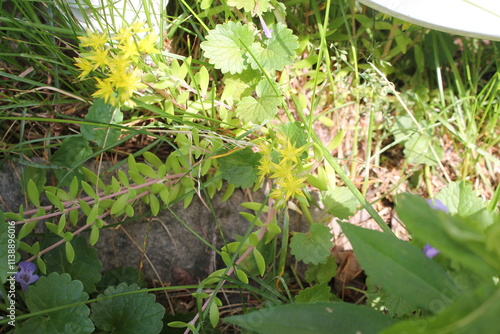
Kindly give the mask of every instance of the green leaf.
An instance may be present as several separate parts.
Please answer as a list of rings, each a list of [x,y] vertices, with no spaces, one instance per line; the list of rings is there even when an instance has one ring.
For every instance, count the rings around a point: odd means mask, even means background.
[[[139,172],[149,178],[154,179],[158,179],[158,175],[150,166],[143,163],[137,163],[136,165]]]
[[[408,163],[413,164],[424,164],[429,166],[433,166],[437,165],[442,156],[442,147],[434,144],[431,137],[418,134],[416,134],[411,136],[409,140],[405,142],[404,147],[405,145],[404,153],[408,160]],[[437,157],[432,153],[431,146],[436,153]]]
[[[238,279],[245,284],[248,284],[249,282],[248,277],[244,271],[237,269],[235,269],[235,272]]]
[[[84,162],[92,156],[93,152],[92,148],[89,146],[89,142],[81,136],[73,136],[64,139],[60,147],[52,156],[50,160],[53,164],[71,169]],[[59,186],[69,186],[71,181],[75,175],[80,179],[82,178],[82,174],[75,170],[68,173],[69,174]],[[67,170],[55,169],[53,171],[59,181],[62,181],[63,177],[69,172]]]
[[[147,151],[142,154],[146,161],[156,168],[158,169],[159,167],[163,165],[163,162],[154,154],[148,151]]]
[[[48,190],[46,190],[45,193],[46,196],[53,205],[61,212],[65,211],[64,210],[64,205],[55,194]]]
[[[215,302],[215,301],[210,304],[209,313],[209,317],[211,324],[215,329],[219,321],[219,310],[217,305]]]
[[[278,333],[297,334],[321,334],[344,333],[353,333],[374,334],[394,323],[395,320],[376,311],[365,306],[351,304],[340,302],[317,302],[315,303],[296,303],[266,308],[244,315],[231,316],[224,319],[224,321],[261,334],[274,334]]]
[[[463,181],[450,183],[437,194],[436,198],[449,209],[449,213],[453,215],[458,215],[465,218],[473,215],[484,208],[484,202],[473,189],[472,185],[470,183]]]
[[[397,238],[393,235],[363,228],[347,223],[341,223],[342,229],[352,245],[357,258],[361,266],[370,278],[388,292],[426,309],[430,309],[433,301],[442,298],[442,294],[450,289],[457,290],[455,284],[443,269],[434,261],[426,257],[420,249],[408,243]]]
[[[328,286],[327,282],[323,282],[323,283],[310,287],[300,291],[298,295],[294,298],[296,302],[312,302],[329,301],[333,297],[330,286]]]
[[[269,0],[228,0],[227,3],[228,6],[233,6],[239,9],[243,9],[247,12],[252,13],[252,15],[262,15],[262,13],[266,12],[269,8],[270,7]]]
[[[251,148],[248,147],[223,157],[217,159],[220,164],[220,171],[223,179],[227,180],[230,183],[235,185],[236,187],[247,188],[253,185],[257,179],[256,169],[258,165],[261,154],[253,152]]]
[[[40,277],[34,285],[30,286],[26,295],[26,304],[31,313],[42,311],[57,307],[82,302],[88,300],[88,294],[83,291],[83,286],[81,282],[76,280],[71,280],[70,275],[65,274],[52,273],[46,277]],[[40,316],[33,317],[23,322],[16,326],[16,332],[20,334],[30,334],[34,333],[47,334],[59,334],[73,333],[82,334],[94,332],[94,326],[89,318],[90,309],[86,304],[81,304],[77,306],[69,307]]]
[[[98,329],[112,333],[129,334],[145,333],[152,334],[160,333],[163,326],[162,320],[165,310],[161,305],[155,302],[155,295],[142,292],[117,296],[120,294],[131,292],[135,292],[139,290],[138,284],[128,285],[124,282],[115,287],[108,287],[103,294],[99,294],[98,298],[112,296],[116,296],[110,299],[100,300],[91,305],[92,313],[90,317]]]
[[[275,83],[271,84],[267,79],[263,79],[257,84],[256,91],[258,98],[257,99],[251,96],[244,97],[238,104],[235,112],[238,117],[245,121],[257,124],[273,119],[277,111],[277,108],[282,102],[281,96],[277,95],[275,88]]]
[[[114,107],[104,102],[104,99],[95,99],[93,105],[89,108],[85,118],[86,120],[96,122],[101,124],[82,124],[80,128],[81,129],[81,133],[86,140],[96,142],[99,147],[107,146],[108,147],[113,146],[117,141],[120,134],[120,130],[115,128],[111,128],[107,125],[114,123],[114,119],[121,117],[121,112]]]
[[[91,185],[90,185],[86,182],[82,180],[81,183],[82,188],[85,192],[85,193],[96,201],[98,201],[98,197]]]
[[[291,254],[295,256],[297,260],[301,260],[306,264],[310,263],[315,264],[323,263],[327,261],[328,256],[330,256],[330,250],[333,245],[331,240],[332,236],[329,227],[319,223],[311,223],[310,230],[308,233],[294,233],[291,239],[290,244]]]
[[[91,246],[94,246],[97,242],[99,238],[99,234],[100,230],[96,225],[93,225],[91,228],[91,233],[89,238],[89,242]]]
[[[340,219],[347,219],[355,213],[357,209],[359,203],[350,190],[346,187],[336,187],[333,189],[331,189],[324,193],[322,197],[322,202],[325,206],[329,213]]]
[[[428,334],[442,334],[446,333],[455,334],[482,333],[480,334],[497,334],[500,323],[498,317],[500,313],[500,288],[492,282],[488,281],[478,287],[474,290],[468,291],[456,299],[455,302],[447,306],[442,299],[435,304],[437,316],[403,321],[381,332],[381,334],[415,333],[420,332]]]
[[[401,194],[396,199],[397,204],[396,209],[398,215],[408,229],[414,239],[418,240],[422,243],[427,243],[438,249],[440,253],[470,269],[475,273],[484,277],[488,277],[497,276],[500,271],[500,261],[494,252],[489,251],[486,247],[486,236],[460,217],[448,215],[441,211],[432,209],[425,200],[418,196],[407,194]]]
[[[37,223],[37,221],[34,221],[30,222],[23,224],[19,232],[18,236],[18,240],[21,240],[32,232]]]
[[[70,242],[66,242],[65,244],[65,248],[66,258],[69,263],[73,263],[73,262],[75,258],[75,252]]]
[[[122,213],[124,209],[127,204],[128,200],[128,195],[126,194],[122,194],[124,195],[120,195],[114,202],[111,208],[111,211],[110,211],[112,215],[116,215]]]
[[[88,293],[96,292],[96,288],[95,284],[100,281],[101,277],[100,272],[102,268],[102,264],[98,258],[97,251],[94,247],[89,246],[85,238],[76,235],[71,242],[73,248],[75,253],[75,257],[73,263],[69,263],[65,255],[65,251],[62,247],[58,247],[45,254],[44,257],[48,273],[55,272],[64,272],[69,274],[73,279],[81,281],[84,287],[84,291]],[[57,241],[57,238],[46,238],[42,243],[42,248],[45,248]]]
[[[330,256],[325,263],[314,264],[310,264],[305,274],[306,281],[310,282],[314,282],[321,283],[328,282],[336,275],[337,265],[334,257]]]
[[[78,194],[79,190],[79,184],[78,179],[75,175],[72,180],[70,184],[70,191],[69,193],[71,198],[74,199],[75,199]]]
[[[264,276],[265,272],[266,266],[265,260],[261,253],[255,247],[252,251],[260,276]]]
[[[296,56],[295,50],[299,47],[298,39],[291,30],[287,28],[285,24],[279,23],[269,27],[273,30],[272,37],[264,41],[265,47],[264,49],[260,43],[253,43],[249,50],[250,55],[247,57],[252,68],[256,70],[261,67],[269,71],[273,71],[275,70],[282,71],[284,67],[292,64]]]
[[[31,179],[30,179],[27,184],[27,189],[28,197],[33,204],[34,206],[39,207],[40,205],[40,194],[37,186],[33,180]]]
[[[141,272],[135,268],[131,267],[118,267],[118,268],[110,270],[104,272],[102,278],[97,285],[98,291],[103,291],[110,286],[116,286],[121,283],[134,284],[138,284],[139,288],[143,288],[147,286],[142,277]]]
[[[157,198],[154,194],[149,194],[149,203],[151,210],[153,216],[157,216],[159,212],[160,206],[160,204]]]
[[[250,29],[248,25],[244,25],[239,22],[230,21],[226,23],[217,25],[215,29],[209,31],[209,33],[206,37],[206,41],[202,42],[200,46],[204,53],[204,57],[209,58],[209,62],[217,69],[219,69],[224,73],[240,73],[247,68],[246,60],[244,56],[248,47],[253,43],[254,39],[253,33]]]

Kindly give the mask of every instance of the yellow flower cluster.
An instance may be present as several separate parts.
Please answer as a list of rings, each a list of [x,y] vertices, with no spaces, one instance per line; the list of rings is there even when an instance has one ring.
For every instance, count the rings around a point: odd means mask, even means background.
[[[305,185],[306,176],[303,178],[301,154],[306,150],[307,145],[298,148],[287,138],[283,135],[277,135],[279,147],[273,154],[272,146],[265,142],[261,142],[258,147],[262,155],[258,169],[259,183],[267,176],[275,180],[274,188],[269,196],[284,203],[290,199],[299,196],[304,197],[302,189]]]
[[[158,39],[158,35],[151,33],[149,28],[145,28],[144,22],[137,22],[129,26],[122,27],[116,35],[111,37],[107,31],[100,33],[87,32],[87,36],[79,37],[81,47],[87,48],[87,52],[81,53],[80,57],[75,59],[75,65],[82,71],[78,77],[82,79],[88,76],[93,71],[99,70],[106,76],[103,78],[94,77],[97,82],[97,90],[92,96],[96,98],[102,98],[108,103],[118,108],[126,103],[131,104],[131,98],[134,92],[138,90],[146,87],[141,80],[143,73],[140,67],[142,59],[141,55],[160,53],[156,46]],[[143,34],[146,33],[145,37],[139,39],[137,34]]]

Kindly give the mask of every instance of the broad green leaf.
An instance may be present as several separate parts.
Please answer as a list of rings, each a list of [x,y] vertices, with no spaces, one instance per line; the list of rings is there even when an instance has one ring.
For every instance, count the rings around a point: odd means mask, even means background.
[[[57,272],[64,272],[69,274],[73,279],[81,281],[84,287],[84,291],[88,293],[92,293],[96,291],[95,284],[100,281],[101,277],[100,272],[102,268],[102,264],[97,255],[97,250],[93,247],[89,246],[85,238],[76,235],[71,242],[73,248],[75,253],[75,257],[73,263],[69,263],[66,257],[64,248],[58,247],[45,254],[44,256],[48,273]],[[42,242],[42,248],[45,248],[57,241],[57,238],[50,238]]]
[[[73,136],[64,139],[60,147],[52,156],[50,160],[53,164],[71,169],[84,162],[92,156],[93,151],[89,144],[90,143],[81,136]],[[59,181],[64,182],[58,186],[69,186],[74,176],[76,176],[80,179],[82,178],[82,174],[78,172],[78,168],[70,172],[66,178],[65,175],[69,172],[63,169],[54,169],[53,171]],[[63,177],[65,177],[63,181]]]
[[[312,286],[300,291],[298,295],[295,297],[295,301],[304,303],[311,302],[315,302],[328,301],[334,296],[331,292],[330,286],[328,286],[327,282],[323,282],[323,283]]]
[[[291,30],[287,28],[284,24],[280,23],[269,26],[273,30],[272,37],[264,41],[265,46],[264,49],[260,43],[253,43],[248,52],[251,54],[247,57],[252,68],[256,70],[261,67],[269,71],[279,70],[280,72],[286,66],[291,65],[296,56],[295,50],[299,47],[298,39]]]
[[[357,209],[359,203],[354,196],[350,190],[346,187],[336,187],[333,189],[331,189],[322,195],[322,202],[325,206],[328,212],[340,219],[347,219],[355,213]]]
[[[282,99],[280,93],[275,84],[270,82],[266,79],[262,79],[257,85],[255,91],[258,97],[256,98],[249,96],[244,97],[238,104],[235,112],[237,116],[245,121],[252,122],[258,124],[272,119],[277,111],[277,106],[281,105]]]
[[[473,189],[472,185],[470,183],[463,181],[450,183],[437,194],[436,198],[449,209],[449,213],[453,215],[457,214],[462,217],[467,217],[472,215],[484,208],[484,202]]]
[[[333,244],[331,240],[332,236],[329,227],[319,223],[313,223],[310,227],[310,231],[306,233],[294,233],[291,239],[290,244],[291,254],[295,256],[297,260],[301,260],[307,264],[311,263],[314,264],[325,263],[330,255],[330,249],[332,248]]]
[[[404,147],[405,145],[404,153],[408,160],[408,163],[413,164],[424,164],[429,166],[433,166],[437,165],[442,156],[442,147],[434,144],[431,137],[418,134],[414,134],[405,142]],[[431,149],[431,145],[435,153],[436,151],[437,159]]]
[[[248,69],[239,74],[226,74],[223,79],[224,83],[224,90],[222,94],[221,99],[227,102],[231,105],[236,101],[240,101],[242,97],[251,95],[255,86],[256,86],[261,78],[261,74],[259,71]]]
[[[337,265],[334,257],[330,256],[325,263],[313,264],[309,264],[308,268],[305,274],[305,277],[308,282],[315,282],[320,283],[329,282],[336,275]]]
[[[350,333],[376,334],[381,330],[393,324],[395,320],[376,311],[365,306],[357,305],[341,302],[318,302],[314,303],[297,303],[265,308],[258,311],[243,315],[231,316],[224,319],[224,321],[261,334],[278,334],[282,333],[291,334],[317,334]]]
[[[57,307],[86,301],[89,295],[83,291],[83,286],[81,282],[76,280],[71,280],[70,275],[66,274],[52,273],[45,277],[40,277],[34,285],[30,286],[26,295],[26,305],[31,313],[42,311]],[[94,330],[94,326],[89,318],[90,310],[88,306],[84,304],[80,304],[76,306],[69,307],[40,316],[33,317],[16,325],[16,333],[23,334],[59,334],[74,333],[81,334],[92,333]]]
[[[114,145],[120,135],[120,130],[115,128],[111,128],[107,125],[114,123],[114,121],[121,112],[111,105],[105,103],[103,99],[95,99],[93,105],[89,108],[85,118],[87,120],[102,124],[82,124],[80,128],[81,129],[81,133],[86,140],[96,142],[99,147],[110,146]]]
[[[457,290],[455,284],[443,269],[434,261],[426,257],[421,250],[410,244],[397,238],[393,235],[363,228],[347,223],[341,223],[342,230],[351,243],[359,263],[369,277],[388,292],[426,309],[430,309],[433,300],[441,298],[444,291]]]
[[[221,158],[217,158],[220,165],[220,171],[223,179],[227,180],[230,183],[235,185],[236,187],[247,188],[253,185],[257,179],[256,169],[258,165],[261,154],[253,152],[249,147],[239,150]]]
[[[205,41],[201,43],[200,47],[204,51],[204,55],[215,68],[220,70],[224,73],[228,72],[232,74],[243,72],[247,67],[246,60],[244,56],[247,48],[253,43],[254,39],[253,33],[250,29],[248,25],[244,25],[240,22],[230,21],[226,23],[217,25],[214,29],[209,31]]]
[[[33,205],[37,207],[41,206],[40,205],[40,194],[37,186],[33,180],[31,179],[30,179],[27,184],[27,189],[28,197]]]
[[[116,296],[110,299],[99,300],[91,305],[92,313],[90,317],[97,328],[107,332],[125,334],[134,334],[141,333],[156,334],[161,332],[163,325],[162,320],[165,310],[160,304],[155,302],[155,295],[142,292],[117,296],[120,294],[139,291],[139,288],[137,284],[128,285],[124,282],[115,287],[109,287],[98,297]]]
[[[262,15],[262,13],[266,12],[269,8],[270,7],[269,0],[228,0],[227,3],[228,6],[233,6],[239,9],[245,9],[243,10],[250,13],[253,15]]]
[[[451,216],[441,211],[432,209],[425,200],[418,196],[407,194],[401,194],[396,199],[397,204],[396,209],[398,215],[408,229],[413,238],[423,243],[427,243],[439,250],[441,254],[459,263],[473,271],[475,273],[484,277],[490,277],[497,276],[500,271],[500,261],[494,252],[489,251],[486,247],[486,238],[484,234],[464,220],[456,216]]]
[[[437,314],[436,316],[418,319],[413,319],[400,322],[389,328],[382,331],[381,334],[416,333],[420,332],[428,334],[467,334],[471,333],[492,334],[497,334],[499,329],[500,321],[498,317],[500,313],[500,288],[491,281],[481,285],[474,290],[465,292],[461,295],[450,305],[445,296],[438,300],[434,301],[433,306]]]

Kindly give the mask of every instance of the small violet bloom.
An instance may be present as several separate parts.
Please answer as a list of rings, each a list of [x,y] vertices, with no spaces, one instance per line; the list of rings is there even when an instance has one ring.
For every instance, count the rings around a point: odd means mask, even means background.
[[[428,244],[426,244],[423,249],[422,251],[427,257],[431,259],[437,255],[439,254],[439,250],[438,250],[430,245]]]
[[[449,210],[440,200],[436,199],[432,200],[433,199],[428,199],[427,202],[431,207],[433,209],[442,211],[446,213],[449,213]]]
[[[264,35],[268,38],[271,38],[272,36],[272,32],[273,30],[268,28],[268,27],[264,20],[261,16],[259,16],[260,22],[263,28]]]
[[[35,264],[30,262],[23,261],[18,264],[19,269],[21,270],[15,274],[15,281],[21,284],[22,289],[26,292],[28,288],[29,285],[35,282],[39,279],[39,276],[33,274],[36,269],[36,265]]]

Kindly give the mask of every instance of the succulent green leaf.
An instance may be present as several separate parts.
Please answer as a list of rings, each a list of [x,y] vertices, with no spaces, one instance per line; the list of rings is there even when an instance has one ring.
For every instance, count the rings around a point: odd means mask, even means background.
[[[209,317],[211,324],[215,329],[219,321],[219,310],[217,305],[215,302],[215,301],[210,304],[209,313]]]
[[[40,194],[37,186],[33,180],[31,179],[30,179],[27,184],[27,189],[28,197],[33,204],[34,205],[37,207],[41,206],[40,205]]]
[[[65,248],[66,258],[69,263],[73,263],[73,262],[75,258],[75,252],[70,242],[66,242],[65,244]]]
[[[301,260],[306,264],[310,263],[315,264],[324,263],[330,255],[330,250],[333,245],[331,240],[332,236],[329,227],[319,223],[313,223],[310,227],[310,231],[306,233],[295,233],[292,237],[290,242],[291,254],[295,256],[297,260]]]
[[[45,193],[46,196],[53,205],[61,212],[65,211],[64,210],[64,206],[63,204],[55,194],[50,191],[46,190]]]
[[[206,37],[206,41],[202,42],[200,46],[203,51],[206,58],[209,58],[209,62],[214,65],[216,69],[220,69],[224,73],[230,72],[231,74],[240,73],[247,68],[246,60],[244,56],[248,47],[253,43],[254,39],[253,34],[248,25],[244,25],[240,22],[230,21],[226,23],[217,25],[215,29],[209,31],[209,33]]]
[[[26,305],[31,313],[42,311],[61,306],[84,302],[88,299],[88,294],[83,291],[83,286],[81,282],[76,280],[71,280],[70,275],[66,273],[61,275],[57,273],[52,273],[45,277],[40,277],[34,285],[30,286],[26,295]],[[81,334],[92,333],[94,330],[94,326],[89,318],[90,310],[88,306],[84,304],[80,304],[76,306],[67,307],[60,310],[48,313],[45,315],[32,317],[16,326],[16,332],[22,334],[30,334],[34,333],[47,334],[57,334],[74,333]]]
[[[264,276],[265,272],[266,266],[265,260],[261,253],[255,247],[252,251],[259,273],[262,276]]]
[[[147,151],[143,153],[143,157],[144,157],[146,161],[156,168],[158,169],[164,163],[158,157],[158,156],[148,151]]]
[[[102,297],[115,296],[110,299],[99,300],[91,305],[92,313],[90,317],[98,329],[111,333],[132,334],[141,333],[156,334],[161,332],[163,325],[162,320],[165,310],[161,305],[155,302],[155,295],[144,292],[122,295],[118,295],[130,292],[136,292],[140,290],[137,284],[128,285],[124,282],[115,287],[108,287],[98,298]]]
[[[158,179],[158,176],[156,172],[150,166],[143,163],[137,163],[136,165],[139,172],[149,178],[154,179]]]

